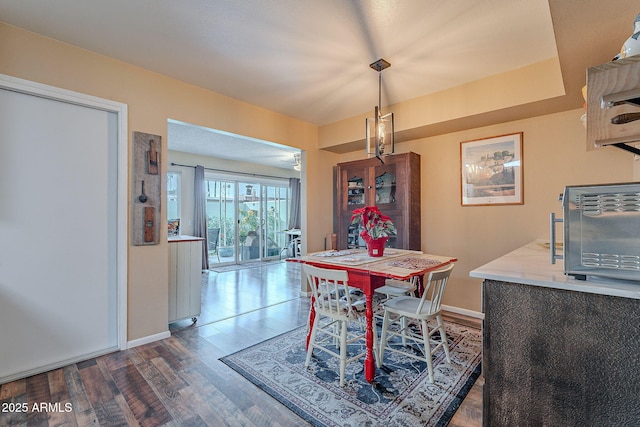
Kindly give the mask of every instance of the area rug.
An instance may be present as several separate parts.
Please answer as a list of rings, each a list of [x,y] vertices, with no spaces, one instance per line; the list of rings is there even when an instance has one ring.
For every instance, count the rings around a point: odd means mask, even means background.
[[[344,387],[339,386],[339,371],[337,358],[329,357],[323,352],[315,352],[309,368],[304,368],[306,327],[302,327],[222,358],[223,362],[314,426],[446,426],[480,374],[481,352],[481,330],[453,323],[447,321],[446,326],[452,363],[447,363],[444,353],[440,351],[434,355],[434,385],[429,382],[426,363],[396,353],[385,352],[383,368],[377,368],[374,383],[368,383],[364,378],[362,360],[347,364],[346,383]]]

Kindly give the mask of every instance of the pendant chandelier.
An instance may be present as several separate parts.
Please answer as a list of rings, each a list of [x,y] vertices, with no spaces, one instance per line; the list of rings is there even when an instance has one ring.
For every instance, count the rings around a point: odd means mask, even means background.
[[[378,104],[374,109],[374,118],[366,118],[366,148],[368,156],[375,156],[384,164],[382,157],[394,153],[394,117],[392,112],[382,115],[381,108],[381,85],[382,71],[392,65],[384,59],[380,59],[370,64],[370,67],[378,72]]]

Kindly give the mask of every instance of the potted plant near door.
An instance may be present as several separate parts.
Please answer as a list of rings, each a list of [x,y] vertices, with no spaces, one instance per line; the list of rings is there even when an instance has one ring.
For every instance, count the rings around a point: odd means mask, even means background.
[[[229,257],[233,257],[234,253],[235,225],[235,221],[230,218],[222,218],[215,216],[211,217],[208,217],[208,228],[214,228],[219,227],[220,231],[218,251],[219,256],[227,258]]]
[[[362,231],[360,231],[360,235],[366,243],[369,255],[373,257],[378,257],[383,256],[384,247],[390,236],[396,234],[396,229],[390,217],[381,213],[377,206],[368,206],[363,208],[357,209],[352,212],[351,225],[358,225],[362,227]]]

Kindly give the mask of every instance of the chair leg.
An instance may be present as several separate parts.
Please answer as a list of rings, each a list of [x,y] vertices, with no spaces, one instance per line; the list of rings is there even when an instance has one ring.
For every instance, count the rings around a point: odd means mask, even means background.
[[[340,353],[340,387],[344,386],[345,380],[346,363],[347,341],[347,321],[341,321],[340,324],[341,329],[340,334],[341,338]]]
[[[389,313],[385,311],[383,318],[382,328],[381,335],[379,343],[377,359],[377,367],[381,367],[383,363],[384,352],[386,345],[387,335],[387,331],[389,319]]]
[[[312,332],[309,341],[306,358],[305,364],[305,368],[309,366],[313,350],[315,343],[316,335],[318,327],[319,318],[320,316],[316,314],[312,327]]]
[[[402,333],[402,342],[403,346],[406,346],[407,342],[406,340],[407,324],[407,320],[405,316],[401,316],[400,319],[400,325]]]
[[[444,324],[440,315],[439,315],[437,316],[436,316],[438,327],[438,328],[444,349],[447,361],[450,363],[451,362],[449,349],[447,337],[445,330]]]
[[[379,367],[381,366],[381,362],[379,356],[379,343],[377,327],[376,321],[374,316],[372,320],[373,340],[373,354],[376,361],[376,365]],[[366,318],[363,326],[366,336]]]
[[[422,330],[422,335],[424,348],[424,352],[426,359],[428,369],[429,379],[431,383],[434,383],[434,376],[432,356],[430,342],[429,332],[428,325],[426,320],[421,320]]]

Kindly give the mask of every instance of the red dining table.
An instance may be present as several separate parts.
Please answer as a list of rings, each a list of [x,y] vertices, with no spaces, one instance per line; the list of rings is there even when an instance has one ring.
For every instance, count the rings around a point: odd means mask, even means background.
[[[365,379],[369,382],[373,382],[375,375],[375,360],[373,350],[373,312],[372,303],[375,289],[384,286],[386,278],[407,280],[414,276],[422,276],[430,271],[439,269],[458,260],[453,257],[426,254],[414,251],[386,248],[382,257],[369,257],[366,250],[360,249],[334,250],[312,253],[302,257],[288,259],[288,261],[305,263],[323,268],[344,270],[348,272],[349,286],[363,290],[366,301],[366,354],[364,362]],[[315,311],[312,302],[309,320],[309,329],[307,337],[307,347],[311,334],[311,326],[315,317]]]

